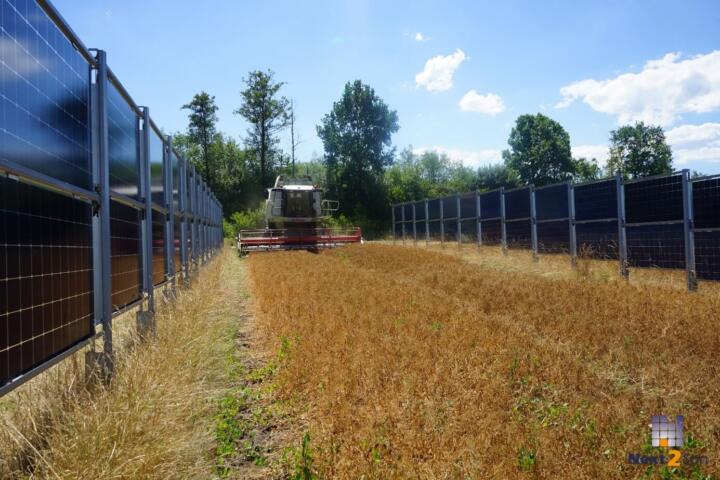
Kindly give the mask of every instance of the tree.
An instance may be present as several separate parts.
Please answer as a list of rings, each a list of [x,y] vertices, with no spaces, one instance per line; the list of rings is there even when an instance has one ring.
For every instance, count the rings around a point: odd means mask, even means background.
[[[365,216],[378,219],[384,216],[386,206],[383,185],[381,180],[384,169],[392,163],[394,155],[394,149],[390,147],[392,134],[399,129],[397,113],[389,108],[375,93],[371,87],[357,80],[345,85],[342,98],[333,104],[331,112],[325,115],[317,129],[318,134],[324,145],[329,191],[340,200],[342,212],[348,215]]]
[[[642,121],[633,126],[629,125],[623,126],[611,132],[610,139],[610,157],[608,161],[608,171],[613,174],[619,173],[625,178],[632,178],[651,175],[671,173],[673,168],[672,163],[672,151],[666,142],[663,130],[660,126],[645,125]]]
[[[288,116],[291,136],[290,139],[291,155],[292,175],[295,176],[296,149],[302,141],[298,133],[296,137],[295,130],[295,125],[296,119],[294,102],[291,98],[290,103],[289,112]]]
[[[210,157],[208,153],[211,143],[216,133],[217,114],[218,108],[215,103],[215,97],[203,91],[195,95],[190,103],[183,105],[181,109],[186,109],[190,110],[189,116],[188,135],[190,141],[199,146],[202,152],[202,163],[203,167],[201,171],[211,189],[214,185]]]
[[[516,123],[510,134],[508,142],[510,149],[503,152],[503,156],[506,166],[517,172],[521,180],[525,183],[540,186],[564,181],[570,178],[574,172],[574,166],[571,155],[569,135],[559,123],[539,113],[535,115],[525,114],[517,118]]]
[[[502,187],[509,188],[513,188],[520,185],[521,181],[518,175],[515,171],[504,164],[497,164],[478,167],[477,180],[478,189],[485,191],[495,190]]]
[[[588,160],[583,157],[576,159],[572,159],[575,166],[575,173],[573,176],[573,180],[577,182],[582,182],[594,180],[601,178],[602,174],[602,170],[599,166],[595,158]]]
[[[277,94],[285,82],[274,82],[274,73],[269,69],[267,72],[259,71],[250,72],[244,80],[247,88],[241,92],[242,104],[234,113],[243,116],[250,124],[247,133],[246,144],[256,155],[258,164],[260,188],[266,187],[270,184],[272,174],[280,157],[277,145],[279,141],[276,134],[288,126],[288,110],[289,100]]]

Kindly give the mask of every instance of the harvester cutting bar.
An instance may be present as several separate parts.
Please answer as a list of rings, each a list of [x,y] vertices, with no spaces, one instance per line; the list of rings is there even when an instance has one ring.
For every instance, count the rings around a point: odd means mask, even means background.
[[[351,228],[324,228],[302,229],[270,229],[244,230],[239,233],[237,246],[240,254],[252,251],[286,250],[301,249],[331,248],[350,243],[362,243],[362,235],[359,227]]]

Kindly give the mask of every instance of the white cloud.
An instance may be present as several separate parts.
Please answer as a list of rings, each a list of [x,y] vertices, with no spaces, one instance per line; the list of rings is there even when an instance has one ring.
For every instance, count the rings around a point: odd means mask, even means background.
[[[425,147],[414,148],[412,153],[421,154],[430,151],[435,151],[442,154],[446,154],[451,160],[460,161],[464,165],[469,167],[476,168],[482,165],[496,164],[502,161],[501,154],[501,150],[491,149],[485,149],[474,151],[448,148],[441,146],[429,146]]]
[[[682,59],[680,53],[669,53],[660,59],[648,61],[640,72],[621,74],[613,78],[603,80],[589,79],[574,82],[561,88],[562,100],[556,104],[556,108],[565,108],[577,100],[581,100],[595,110],[599,112],[615,115],[619,124],[639,121],[666,126],[673,124],[685,113],[702,113],[720,110],[720,49],[709,53]]]
[[[421,32],[417,32],[414,36],[414,40],[418,42],[422,42],[427,40],[428,39],[425,35],[424,37]]]
[[[494,93],[490,93],[483,95],[478,94],[476,90],[472,89],[462,97],[459,103],[460,110],[469,111],[488,114],[493,116],[504,111],[506,109],[500,96]]]
[[[608,145],[596,144],[590,144],[586,145],[579,145],[570,147],[573,158],[586,158],[587,160],[596,159],[599,166],[603,168],[606,166],[609,154],[609,149]]]
[[[673,151],[673,156],[676,163],[682,165],[692,161],[701,161],[720,162],[720,123],[706,123],[699,125],[681,125],[666,132],[666,139],[671,146]]]
[[[429,59],[425,64],[424,70],[415,76],[416,86],[425,88],[429,91],[445,91],[450,89],[453,84],[453,75],[462,62],[468,58],[462,50],[458,49],[453,53],[446,56],[436,56]]]

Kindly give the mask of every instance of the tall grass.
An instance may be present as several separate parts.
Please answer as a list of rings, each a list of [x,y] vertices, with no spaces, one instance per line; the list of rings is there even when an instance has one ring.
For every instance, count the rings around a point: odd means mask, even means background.
[[[720,450],[720,331],[717,327],[720,297],[706,294],[690,294],[670,285],[604,279],[556,270],[527,262],[527,271],[505,267],[495,258],[486,263],[433,251],[371,244],[315,254],[292,252],[250,256],[249,264],[259,324],[270,349],[286,348],[287,356],[277,375],[278,397],[305,403],[313,456],[313,473],[329,478],[645,478],[656,474],[668,478],[698,478],[717,473]],[[686,415],[687,454],[708,454],[711,464],[694,471],[689,467],[676,471],[655,467],[650,470],[627,463],[627,453],[651,453],[648,424],[654,414]]]
[[[181,290],[176,304],[161,307],[157,317],[158,335],[155,341],[140,344],[128,328],[118,343],[126,345],[118,351],[116,376],[109,385],[85,383],[82,360],[79,356],[62,364],[3,400],[4,411],[0,413],[0,477],[5,478],[207,478],[213,476],[215,464],[214,415],[220,395],[229,387],[226,360],[229,351],[235,347],[233,335],[239,285],[238,262],[228,260],[229,252],[224,252],[221,257],[202,270],[191,288]]]

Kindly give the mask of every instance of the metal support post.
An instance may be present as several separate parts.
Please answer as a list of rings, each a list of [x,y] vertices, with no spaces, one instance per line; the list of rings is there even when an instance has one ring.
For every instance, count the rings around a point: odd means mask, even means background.
[[[416,208],[416,204],[412,202],[413,223],[413,243],[416,244],[417,242],[417,221]]]
[[[442,197],[439,199],[440,221],[440,226],[441,242],[441,246],[444,247],[444,229],[444,210],[443,206],[444,202]]]
[[[392,235],[393,243],[397,242],[396,241],[396,227],[397,229],[396,222],[395,211],[396,205],[391,205],[392,231]]]
[[[567,186],[568,190],[568,208],[569,240],[569,246],[571,261],[571,266],[576,269],[577,265],[577,242],[575,218],[574,186],[568,182]]]
[[[689,291],[696,291],[698,287],[696,271],[696,261],[694,239],[694,223],[693,200],[692,184],[689,178],[690,174],[689,170],[685,169],[682,172],[683,217],[684,238],[685,250],[685,259],[687,283],[687,287]]]
[[[531,244],[533,261],[537,262],[539,258],[538,255],[537,223],[536,213],[535,190],[534,185],[529,185],[530,201],[530,211],[531,219],[530,217],[531,227]]]
[[[96,82],[94,86],[95,114],[94,119],[94,145],[92,163],[92,173],[94,187],[99,196],[99,204],[95,205],[96,217],[93,218],[93,251],[95,268],[94,283],[94,291],[96,310],[103,332],[103,350],[100,354],[92,351],[86,355],[87,368],[92,374],[99,373],[104,380],[109,380],[113,372],[113,358],[112,299],[110,227],[109,155],[109,144],[107,110],[108,72],[106,51],[96,50]]]
[[[174,224],[175,220],[174,216],[173,193],[172,150],[172,136],[166,136],[163,160],[164,184],[164,198],[167,215],[165,226],[165,257],[167,268],[167,274],[171,283],[171,288],[170,292],[174,297],[176,284],[175,282],[176,268],[174,256],[174,246],[175,242],[174,233]]]
[[[616,190],[618,226],[618,255],[620,266],[620,274],[622,277],[627,279],[629,276],[627,247],[625,209],[625,200],[623,179],[619,173],[616,177]]]
[[[180,218],[180,240],[179,244],[180,250],[180,259],[183,285],[187,286],[189,281],[188,270],[188,235],[187,194],[187,167],[186,160],[182,157],[178,158],[179,180],[178,190]]]
[[[504,254],[506,254],[508,246],[507,243],[506,217],[505,210],[505,194],[504,187],[500,187],[500,203],[501,225],[501,247]]]
[[[458,246],[462,245],[462,234],[461,211],[461,203],[460,194],[456,192],[456,210],[457,218],[456,222],[457,238]]]
[[[476,213],[476,225],[477,245],[480,246],[482,245],[482,237],[481,214],[481,198],[480,194],[477,190],[475,193]]]
[[[143,291],[147,299],[147,310],[140,309],[137,315],[137,328],[141,338],[149,333],[154,337],[156,333],[154,319],[155,310],[154,299],[152,251],[152,209],[151,186],[150,151],[150,119],[148,107],[142,107],[142,128],[140,137],[140,195],[144,204],[142,227],[142,280]]]
[[[425,217],[425,236],[426,246],[429,242],[430,237],[429,228],[429,211],[428,200],[426,197],[424,201]]]

